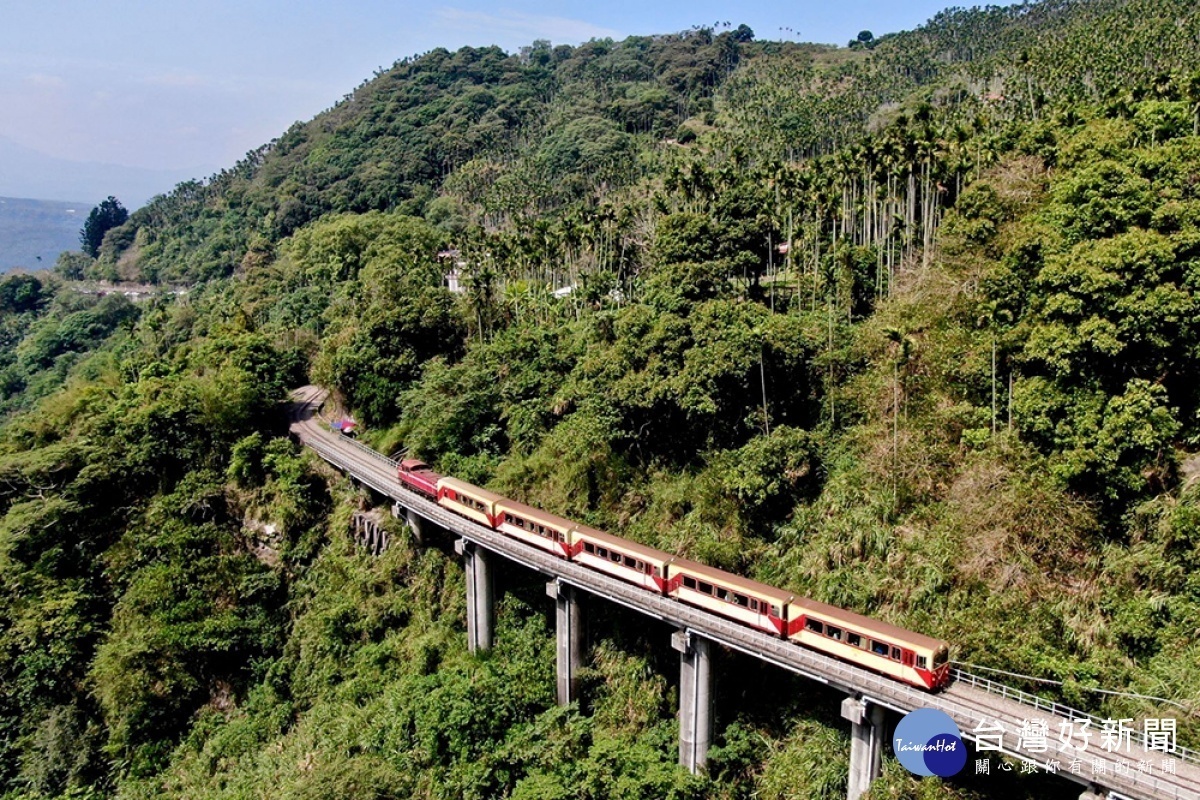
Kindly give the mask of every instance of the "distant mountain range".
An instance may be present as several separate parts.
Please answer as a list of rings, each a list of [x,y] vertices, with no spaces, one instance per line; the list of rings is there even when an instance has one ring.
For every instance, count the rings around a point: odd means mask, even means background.
[[[79,249],[79,232],[92,207],[90,204],[0,197],[0,272],[19,267],[33,270],[51,268],[62,250]]]
[[[48,156],[0,136],[0,196],[48,198],[65,201],[77,197],[87,206],[84,213],[110,195],[116,196],[132,212],[155,195],[168,192],[181,181],[207,176],[217,170],[203,167],[173,170],[155,170],[92,162],[79,162]]]

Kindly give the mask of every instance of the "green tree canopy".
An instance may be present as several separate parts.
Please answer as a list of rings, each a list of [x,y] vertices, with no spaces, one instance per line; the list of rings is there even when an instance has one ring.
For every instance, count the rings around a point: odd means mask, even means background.
[[[98,256],[100,247],[106,233],[110,230],[126,222],[129,216],[128,212],[116,197],[110,196],[90,212],[80,233],[81,248],[85,253],[94,258]]]

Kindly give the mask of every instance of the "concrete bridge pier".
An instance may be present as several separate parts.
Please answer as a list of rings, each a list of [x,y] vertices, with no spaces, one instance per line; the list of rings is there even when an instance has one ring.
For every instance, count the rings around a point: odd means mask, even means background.
[[[442,529],[440,527],[423,517],[412,509],[407,509],[398,503],[393,504],[392,511],[393,517],[405,520],[412,533],[414,540],[418,546],[424,546],[426,542],[426,535]]]
[[[857,800],[868,791],[872,782],[881,775],[884,732],[884,708],[870,703],[864,699],[850,697],[842,701],[841,716],[851,722],[851,748],[847,800]]]
[[[671,638],[672,647],[681,653],[680,702],[680,764],[694,774],[705,771],[708,751],[713,736],[712,691],[712,682],[710,642],[689,631],[676,631]]]
[[[455,551],[463,556],[467,583],[467,630],[469,651],[473,653],[490,650],[493,646],[494,614],[494,584],[490,553],[466,539],[458,539],[455,544]]]
[[[578,674],[584,663],[585,645],[584,619],[580,590],[556,580],[546,584],[547,594],[556,601],[557,663],[557,701],[559,705],[566,705],[579,698],[580,691]]]

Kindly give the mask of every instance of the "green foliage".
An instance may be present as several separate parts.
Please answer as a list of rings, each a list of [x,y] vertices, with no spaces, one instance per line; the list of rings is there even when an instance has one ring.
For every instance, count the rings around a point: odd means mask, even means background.
[[[783,426],[775,428],[769,435],[753,438],[746,446],[725,455],[725,472],[721,483],[737,501],[739,506],[751,515],[765,514],[768,519],[775,519],[790,510],[802,497],[814,495],[818,485],[817,464],[818,451],[808,431]]]
[[[63,251],[59,256],[54,266],[54,273],[67,280],[82,280],[94,263],[94,259],[86,254],[78,251]]]
[[[439,242],[438,233],[417,219],[375,213],[364,215],[334,217],[303,230],[284,249],[289,269],[299,285],[333,293],[332,301],[322,314],[328,321],[322,344],[315,357],[314,372],[319,380],[340,391],[371,423],[396,419],[399,394],[417,375],[421,364],[434,356],[454,353],[458,350],[459,327],[451,312],[451,296],[441,288],[442,275],[433,258]]]
[[[46,289],[43,284],[35,275],[12,275],[0,281],[0,314],[16,314],[38,310],[48,299]]]
[[[101,245],[109,231],[120,226],[128,220],[130,214],[115,197],[109,196],[90,212],[80,233],[81,248],[84,254],[93,258],[99,257]]]

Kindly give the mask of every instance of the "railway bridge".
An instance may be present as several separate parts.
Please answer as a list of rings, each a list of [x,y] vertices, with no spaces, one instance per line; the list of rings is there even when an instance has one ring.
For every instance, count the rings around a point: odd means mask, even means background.
[[[576,677],[584,662],[580,599],[582,593],[616,603],[676,627],[670,643],[680,654],[680,763],[692,771],[703,770],[713,731],[711,649],[715,645],[738,651],[846,693],[841,714],[852,726],[848,798],[858,800],[881,771],[885,709],[904,714],[919,708],[936,708],[948,714],[981,754],[996,752],[1081,785],[1080,800],[1200,800],[1200,753],[1180,747],[1152,750],[1136,729],[1114,749],[1100,746],[1101,719],[956,668],[950,687],[935,695],[664,597],[526,545],[451,512],[399,485],[396,461],[322,425],[316,413],[327,393],[312,385],[294,391],[290,408],[291,433],[328,463],[395,504],[392,510],[405,518],[419,539],[438,530],[456,538],[456,550],[464,559],[467,584],[467,632],[471,651],[491,648],[494,612],[493,559],[505,558],[548,577],[547,591],[556,606],[558,701],[566,705],[579,692]],[[1026,726],[1030,720],[1045,722],[1049,737],[1029,737]],[[1059,739],[1057,731],[1091,730],[1091,739]],[[1076,750],[1071,741],[1087,744]]]

